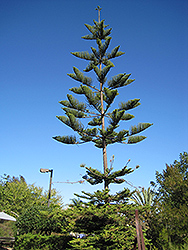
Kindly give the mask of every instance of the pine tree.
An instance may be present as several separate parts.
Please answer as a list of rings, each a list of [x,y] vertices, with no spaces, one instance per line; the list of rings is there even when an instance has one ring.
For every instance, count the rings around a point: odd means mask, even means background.
[[[128,121],[134,118],[134,115],[127,113],[140,105],[139,99],[133,99],[126,102],[120,102],[119,107],[110,112],[110,109],[118,93],[118,89],[129,85],[135,81],[130,78],[131,74],[123,73],[116,75],[107,81],[107,75],[114,66],[112,60],[124,54],[124,52],[120,51],[120,46],[116,46],[111,52],[107,52],[111,39],[110,35],[112,29],[105,24],[104,20],[100,20],[100,13],[101,9],[98,5],[98,21],[93,20],[94,25],[84,24],[90,33],[82,37],[84,40],[95,40],[97,48],[91,47],[91,54],[87,51],[79,52],[73,52],[72,55],[89,62],[83,72],[87,72],[94,71],[98,82],[98,86],[94,85],[91,78],[87,76],[77,68],[73,66],[73,73],[69,73],[68,76],[75,80],[80,84],[79,87],[74,87],[69,90],[75,94],[84,96],[87,101],[85,102],[81,102],[71,94],[67,94],[67,100],[61,101],[60,102],[65,113],[65,116],[57,116],[58,119],[77,133],[77,138],[75,135],[71,136],[55,136],[54,139],[65,144],[81,144],[89,142],[93,142],[96,147],[102,149],[103,157],[103,172],[93,168],[82,165],[86,170],[86,174],[83,178],[88,182],[93,185],[99,184],[104,182],[104,188],[108,189],[110,184],[113,183],[122,184],[125,180],[120,177],[135,171],[126,165],[121,170],[112,172],[113,169],[112,164],[108,168],[107,161],[107,146],[110,144],[120,143],[125,144],[132,144],[137,143],[147,138],[138,134],[152,125],[151,123],[141,123],[133,126],[129,129],[118,130],[121,121]],[[83,123],[83,119],[87,119],[87,123]],[[91,195],[86,193],[84,194]]]

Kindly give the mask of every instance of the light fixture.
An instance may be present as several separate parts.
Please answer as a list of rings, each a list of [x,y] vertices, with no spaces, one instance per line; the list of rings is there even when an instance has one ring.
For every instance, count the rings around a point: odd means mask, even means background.
[[[42,173],[46,173],[50,172],[51,173],[50,176],[49,190],[48,199],[48,208],[50,205],[51,191],[52,180],[53,170],[54,169],[47,169],[41,168],[40,171]]]

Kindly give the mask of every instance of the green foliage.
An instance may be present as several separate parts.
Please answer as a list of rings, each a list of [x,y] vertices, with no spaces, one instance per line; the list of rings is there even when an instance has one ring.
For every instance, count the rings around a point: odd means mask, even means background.
[[[107,189],[101,190],[103,191],[98,190],[92,194],[84,191],[82,191],[83,195],[74,194],[78,197],[84,199],[88,200],[87,201],[86,203],[82,201],[82,204],[86,204],[86,205],[90,204],[99,205],[103,205],[108,203],[113,204],[119,203],[124,204],[128,202],[129,198],[131,195],[132,194],[129,189],[124,188],[123,190],[114,194],[113,195],[109,193],[110,190],[106,188]]]
[[[180,154],[180,159],[178,162],[177,160],[171,165],[166,165],[166,169],[162,173],[156,172],[156,186],[157,190],[155,200],[155,206],[156,211],[151,219],[150,226],[154,244],[162,249],[162,245],[166,249],[172,250],[172,245],[180,248],[187,244],[188,240],[187,230],[188,220],[188,161],[188,154],[185,152]]]
[[[130,199],[131,201],[139,206],[152,206],[153,202],[154,202],[154,198],[155,194],[153,190],[152,191],[150,186],[148,189],[146,189],[143,187],[141,191],[137,190],[136,189],[134,194],[133,192],[131,199]]]
[[[79,71],[80,70],[75,67],[73,67],[74,73],[71,73],[67,75],[69,76],[75,80],[80,82],[86,85],[90,86],[92,82],[92,79],[83,75],[83,73]]]
[[[170,250],[187,250],[188,248],[188,243],[186,243],[181,246],[174,245],[174,244],[169,241],[168,243],[169,247]],[[163,250],[165,250],[165,247],[163,247]]]
[[[4,176],[1,176],[0,183],[0,211],[4,211],[10,214],[12,210],[12,212],[18,215],[18,216],[22,214],[25,210],[34,205],[47,204],[47,193],[43,193],[43,189],[39,187],[36,187],[34,184],[30,185],[27,184],[23,176],[16,177],[12,177],[8,175],[5,174]],[[62,201],[60,196],[58,195],[56,190],[54,188],[52,191],[51,202],[52,207],[58,205],[56,204],[62,205]]]
[[[33,185],[29,186],[27,184],[23,176],[17,177],[11,177],[8,175],[3,175],[5,176],[1,177],[0,184],[0,198],[1,196],[0,203],[0,210],[4,210],[9,213],[12,211],[19,215],[21,214],[24,209],[25,208],[29,206],[33,203],[35,203],[42,193],[42,190],[40,189],[35,188]]]
[[[86,106],[85,104],[80,102],[71,95],[67,94],[68,101],[60,101],[60,105],[61,103],[62,105],[70,108],[73,109],[80,111],[84,111],[86,107]]]
[[[28,233],[44,235],[50,235],[52,232],[57,233],[61,233],[62,228],[65,222],[65,218],[63,212],[60,208],[53,207],[49,207],[42,205],[44,206],[33,206],[29,208],[17,219],[16,224],[17,227],[20,235],[23,234]]]
[[[14,249],[17,250],[52,250],[56,249],[60,250],[71,249],[71,248],[68,243],[72,237],[68,235],[55,235],[55,234],[48,236],[44,235],[34,234],[29,233],[27,234],[21,235],[16,237],[16,239]]]
[[[78,232],[86,235],[86,237],[81,239],[77,237],[69,242],[73,249],[125,249],[130,250],[132,249],[136,233],[134,217],[135,211],[135,207],[131,205],[125,204],[109,204],[100,204],[96,205],[92,204],[83,204],[80,206],[71,206],[67,211],[67,217],[68,225],[66,231]],[[139,211],[141,220],[143,219],[142,215],[143,211],[141,210]],[[145,239],[146,244],[149,244],[148,240]]]
[[[112,77],[112,79],[108,81],[108,85],[110,89],[115,89],[121,87],[126,86],[133,82],[135,80],[128,80],[128,78],[132,75],[130,74],[122,73],[124,74],[119,74],[116,76]]]
[[[131,128],[130,135],[134,135],[141,132],[142,131],[146,129],[152,125],[149,123],[140,123],[136,126],[132,126]]]
[[[133,172],[134,171],[132,168],[128,168],[128,164],[130,161],[130,159],[127,163],[121,170],[116,171],[112,172],[113,168],[112,166],[113,164],[114,156],[113,156],[111,164],[111,167],[104,173],[101,172],[96,169],[91,168],[84,165],[81,165],[82,168],[83,166],[86,170],[86,175],[83,176],[83,179],[87,180],[91,185],[95,185],[103,182],[104,180],[107,185],[108,185],[112,183],[116,183],[119,184],[125,182],[125,179],[121,178],[120,177],[124,176]]]

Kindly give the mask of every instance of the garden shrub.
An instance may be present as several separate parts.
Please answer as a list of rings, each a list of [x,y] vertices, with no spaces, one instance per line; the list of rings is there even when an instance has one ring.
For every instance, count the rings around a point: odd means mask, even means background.
[[[45,235],[41,235],[28,233],[29,234],[26,234],[20,235],[16,237],[15,245],[14,249],[17,250],[56,250],[54,249],[59,250],[71,249],[71,248],[68,243],[72,238],[70,235],[55,235],[53,234],[49,236]]]
[[[61,233],[65,221],[64,214],[62,209],[57,207],[52,207],[42,206],[34,206],[26,210],[23,214],[23,215],[19,217],[16,223],[19,233],[20,234],[30,233],[44,235],[50,235],[52,232],[57,233]]]

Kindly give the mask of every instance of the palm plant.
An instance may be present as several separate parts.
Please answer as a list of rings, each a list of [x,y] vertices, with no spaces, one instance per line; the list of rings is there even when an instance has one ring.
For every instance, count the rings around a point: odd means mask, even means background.
[[[152,205],[154,201],[154,194],[153,189],[152,191],[150,186],[148,189],[146,189],[143,187],[141,191],[137,190],[133,194],[130,199],[132,201],[137,205],[142,206],[152,206]]]

